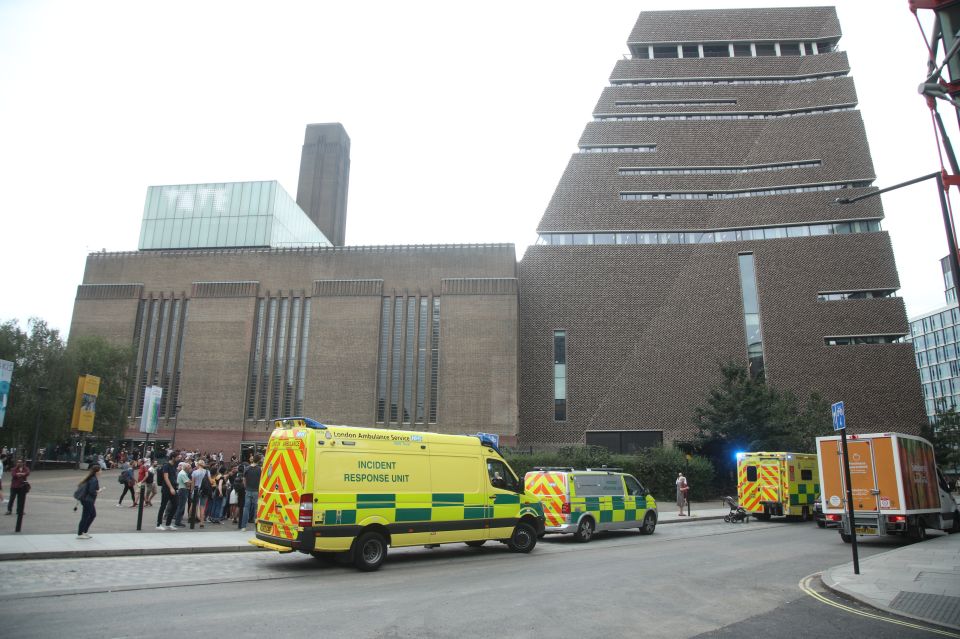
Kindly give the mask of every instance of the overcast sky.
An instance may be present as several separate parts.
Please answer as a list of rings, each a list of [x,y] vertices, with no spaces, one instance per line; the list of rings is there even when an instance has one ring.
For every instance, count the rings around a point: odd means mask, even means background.
[[[67,333],[87,252],[136,250],[146,188],[150,185],[275,179],[295,197],[304,126],[316,122],[342,122],[351,138],[351,169],[346,240],[349,245],[514,242],[519,259],[535,238],[536,227],[617,60],[627,52],[627,38],[641,10],[801,5],[805,2],[687,2],[559,1],[489,2],[166,2],[0,0],[0,253],[5,291],[0,300],[0,320],[40,317]],[[879,187],[938,170],[939,166],[928,110],[915,89],[925,76],[926,48],[905,0],[836,3],[870,144]],[[912,316],[944,305],[939,260],[947,251],[935,186],[929,182],[884,196],[885,229],[891,233],[908,313]],[[956,115],[944,104],[940,111],[955,132]],[[920,12],[929,31],[930,12]]]

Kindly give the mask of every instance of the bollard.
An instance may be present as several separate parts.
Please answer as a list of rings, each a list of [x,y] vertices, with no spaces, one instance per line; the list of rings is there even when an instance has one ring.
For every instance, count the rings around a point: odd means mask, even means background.
[[[143,509],[144,505],[145,493],[145,486],[142,482],[140,486],[139,501],[138,510],[137,525],[136,530],[141,531],[142,527]]]
[[[22,524],[26,501],[26,493],[22,493],[22,488],[20,493],[18,493],[17,502],[17,518],[15,528],[15,532],[21,532]]]

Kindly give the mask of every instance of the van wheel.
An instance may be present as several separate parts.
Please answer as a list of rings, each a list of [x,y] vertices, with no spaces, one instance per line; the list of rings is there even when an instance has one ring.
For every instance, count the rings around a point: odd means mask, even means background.
[[[574,535],[574,539],[579,542],[589,542],[593,536],[595,531],[595,525],[592,519],[588,517],[582,518]]]
[[[651,512],[647,512],[645,516],[641,527],[640,528],[640,533],[644,535],[648,535],[653,534],[657,523],[656,515]]]
[[[510,538],[507,542],[508,547],[514,552],[527,553],[531,552],[537,543],[536,530],[526,522],[519,522],[516,526]]]
[[[953,525],[947,530],[948,534],[960,533],[960,510],[954,511]]]
[[[471,540],[473,541],[469,541],[465,542],[469,547],[478,548],[484,545],[486,540]]]
[[[804,506],[801,511],[801,522],[805,522],[809,521],[810,517],[810,515],[808,507]]]
[[[845,533],[841,531],[840,534],[839,532],[841,538],[844,543],[851,543],[852,539],[850,535]]]
[[[822,529],[826,527],[826,523],[824,521],[820,520],[819,519],[816,523],[817,527]]]
[[[355,567],[361,571],[368,572],[377,570],[380,566],[385,558],[387,553],[387,544],[385,538],[379,533],[370,531],[363,534],[354,542],[353,551],[353,560]]]

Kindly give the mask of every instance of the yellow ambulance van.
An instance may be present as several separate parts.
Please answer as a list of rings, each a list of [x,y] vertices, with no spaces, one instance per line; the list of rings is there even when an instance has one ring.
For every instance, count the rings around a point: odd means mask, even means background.
[[[820,480],[816,454],[784,452],[737,452],[738,502],[748,513],[761,520],[768,520],[773,516],[799,517],[803,522],[813,517],[816,498],[820,491]]]
[[[369,428],[325,425],[309,418],[277,419],[265,453],[259,489],[254,545],[282,552],[298,551],[320,558],[335,556],[350,561],[363,572],[379,569],[389,547],[462,543],[478,547],[490,540],[504,542],[513,552],[530,553],[544,529],[544,514],[539,498],[527,492],[493,443],[477,437]]]

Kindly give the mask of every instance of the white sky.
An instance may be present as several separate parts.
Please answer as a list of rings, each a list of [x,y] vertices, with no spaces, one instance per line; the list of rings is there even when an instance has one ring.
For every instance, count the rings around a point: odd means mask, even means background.
[[[511,242],[523,254],[617,60],[627,51],[626,40],[641,10],[802,5],[802,0],[715,2],[529,1],[451,2],[166,2],[0,0],[0,260],[5,290],[0,299],[0,320],[40,317],[66,333],[88,252],[136,250],[146,188],[150,185],[276,179],[295,197],[304,126],[316,122],[342,122],[352,141],[347,244]],[[926,48],[905,0],[836,2],[876,169],[880,188],[939,169],[928,110],[915,88],[925,77]],[[912,316],[944,305],[939,260],[947,251],[935,186],[929,182],[884,196],[886,230],[891,233],[908,313]],[[945,103],[940,110],[954,133],[957,117]],[[929,31],[930,12],[920,12]]]

